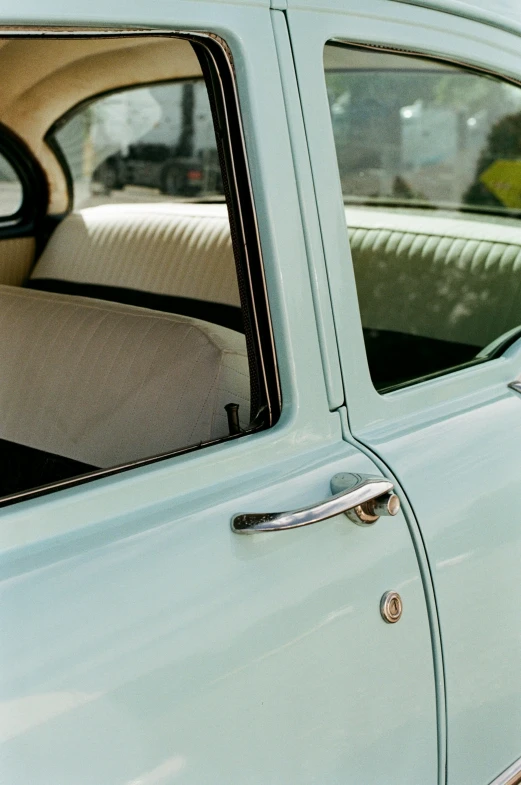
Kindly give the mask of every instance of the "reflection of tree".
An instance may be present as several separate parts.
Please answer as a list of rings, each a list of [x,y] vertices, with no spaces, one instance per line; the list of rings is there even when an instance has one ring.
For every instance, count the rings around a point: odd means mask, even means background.
[[[480,179],[481,175],[497,160],[512,160],[521,159],[521,111],[504,117],[503,117],[494,124],[487,138],[487,143],[480,155],[477,166],[474,180],[465,195],[463,201],[468,204],[499,206],[503,206],[501,202],[487,187]]]

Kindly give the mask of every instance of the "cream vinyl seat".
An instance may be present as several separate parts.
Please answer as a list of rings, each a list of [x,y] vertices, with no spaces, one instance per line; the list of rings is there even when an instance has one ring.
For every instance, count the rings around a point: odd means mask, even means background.
[[[240,322],[240,300],[226,204],[151,203],[106,205],[80,210],[69,215],[57,227],[32,272],[30,286],[51,289],[58,283],[63,287],[64,282],[75,285],[74,292],[118,300],[132,292],[141,294],[141,299],[132,298],[131,302],[193,316],[232,327]],[[98,289],[85,289],[94,284]]]
[[[521,316],[521,227],[503,221],[495,223],[492,215],[480,221],[467,218],[441,217],[432,214],[407,211],[366,209],[349,207],[346,214],[363,325],[366,329],[408,334],[483,348],[500,335],[519,324]]]
[[[409,334],[481,348],[518,323],[521,310],[521,228],[492,220],[480,221],[404,211],[349,207],[346,212],[363,324],[366,329]],[[49,289],[65,282],[76,286],[75,293],[102,296],[101,287],[107,287],[106,299],[119,299],[118,287],[138,293],[144,298],[131,301],[238,328],[240,301],[226,205],[159,203],[155,204],[105,205],[73,212],[59,224],[33,270],[29,285]],[[160,299],[145,300],[148,292]],[[93,284],[97,287],[90,291],[82,288]]]
[[[99,300],[0,285],[0,329],[5,337],[0,343],[0,439],[97,467],[108,467],[226,436],[228,432],[225,403],[239,402],[242,425],[249,421],[249,376],[245,340],[241,334],[200,320]]]

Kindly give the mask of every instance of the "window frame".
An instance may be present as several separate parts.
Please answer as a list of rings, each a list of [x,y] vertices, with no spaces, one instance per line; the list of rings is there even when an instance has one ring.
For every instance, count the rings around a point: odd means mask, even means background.
[[[342,6],[341,0],[327,0],[327,14],[315,12],[311,0],[302,7],[289,11],[289,23],[312,170],[343,376],[348,419],[344,427],[362,441],[407,425],[417,418],[428,420],[440,406],[450,406],[463,399],[474,400],[505,388],[517,376],[521,341],[517,342],[496,358],[453,369],[440,375],[382,393],[375,389],[369,372],[345,214],[323,65],[324,46],[331,40],[350,46],[393,50],[392,54],[403,54],[441,61],[516,84],[521,84],[521,62],[519,56],[519,37],[481,23],[425,8],[390,4],[384,17],[379,0],[367,0],[364,10],[354,15]]]
[[[250,419],[250,426],[238,433],[144,458],[106,469],[97,469],[81,475],[0,497],[0,508],[107,477],[197,451],[203,448],[238,439],[273,427],[280,418],[282,407],[282,395],[254,200],[237,89],[232,53],[225,41],[216,34],[173,30],[144,30],[139,32],[129,31],[58,34],[50,33],[47,38],[65,40],[72,38],[97,39],[107,36],[121,38],[137,37],[185,39],[192,45],[199,60],[206,58],[207,75],[202,70],[211,106],[213,101],[220,128],[215,128],[216,138],[222,142],[223,160],[221,164],[223,178],[228,177],[229,189],[226,200],[232,235],[235,231],[239,238],[233,249],[237,270],[242,270],[243,282],[241,301],[242,310],[247,310],[245,321],[250,323],[246,331],[251,389],[254,383],[251,367],[253,357],[255,361],[258,392],[257,413]],[[53,123],[44,136],[44,140],[57,159],[66,179],[69,196],[69,213],[72,205],[72,180],[68,165],[57,143],[49,140],[52,130],[73,111],[103,95],[147,85],[127,85],[92,96],[71,108]],[[176,81],[172,80],[159,80],[153,84]],[[18,37],[30,38],[35,36],[29,33]],[[48,192],[46,191],[45,209],[48,204]]]
[[[372,381],[375,391],[380,395],[385,395],[450,374],[488,362],[499,357],[521,337],[521,323],[507,333],[498,336],[471,359],[400,382],[377,388]],[[354,50],[409,57],[427,62],[434,62],[457,67],[464,73],[487,76],[513,85],[521,89],[521,79],[516,79],[510,76],[502,78],[490,69],[482,69],[464,64],[457,60],[436,55],[431,55],[391,46],[356,42],[337,38],[327,40],[325,46],[347,47]],[[361,199],[351,203],[344,201],[344,205],[354,207],[385,208],[390,206],[397,212],[403,211],[403,215],[407,215],[407,210],[421,209],[435,216],[438,210],[453,213],[455,218],[469,214],[498,215],[508,220],[519,219],[521,229],[521,208],[511,215],[492,208],[488,209],[473,208],[462,203],[458,206],[450,207],[435,204],[415,205],[390,205],[383,202],[373,202],[368,196],[367,200]]]

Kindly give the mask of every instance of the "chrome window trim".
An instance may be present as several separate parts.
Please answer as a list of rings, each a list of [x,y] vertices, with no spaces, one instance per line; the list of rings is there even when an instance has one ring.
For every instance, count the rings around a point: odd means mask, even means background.
[[[521,758],[516,761],[498,777],[491,782],[490,785],[521,785]]]
[[[255,428],[244,429],[239,433],[200,443],[153,456],[142,458],[113,467],[96,469],[89,472],[22,491],[0,497],[0,509],[13,503],[46,495],[55,491],[75,487],[94,480],[120,474],[135,468],[142,467],[172,458],[188,454],[203,448],[235,440],[245,435],[256,432]]]
[[[210,33],[186,34],[187,39],[206,46],[207,52],[212,61],[222,94],[222,101],[225,114],[231,166],[229,186],[233,200],[237,202],[236,221],[236,228],[240,235],[240,245],[245,258],[244,271],[250,297],[252,323],[260,380],[263,386],[268,409],[268,427],[274,424],[280,415],[282,404],[282,396],[276,358],[275,346],[258,225],[241,115],[232,54],[227,44],[220,36]],[[222,80],[222,69],[216,59],[210,42],[219,46],[228,70],[228,74],[233,92],[233,107],[236,114],[235,123],[239,137],[240,151],[233,151],[231,128],[225,87]],[[252,245],[250,232],[246,231],[246,224],[239,194],[244,190],[247,191],[248,202],[251,207],[251,218],[253,223],[255,251],[258,257],[258,265],[251,264],[250,253]],[[270,355],[273,361],[273,370],[266,369],[265,354],[261,350],[262,344],[268,344]],[[245,163],[243,175],[246,181],[241,188],[236,163],[240,156]],[[259,276],[261,291],[255,292],[252,270],[256,265]],[[270,386],[274,388],[276,401],[270,399]],[[261,297],[264,314],[259,315],[258,306]],[[263,341],[261,325],[261,321],[265,322],[264,328],[267,332]]]

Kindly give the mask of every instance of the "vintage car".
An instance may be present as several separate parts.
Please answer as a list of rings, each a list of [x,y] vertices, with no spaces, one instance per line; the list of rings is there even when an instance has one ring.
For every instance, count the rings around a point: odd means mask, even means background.
[[[514,785],[521,783],[521,174],[521,10],[518,0],[101,0],[20,0],[0,3],[0,360],[1,735],[0,782],[13,785]],[[162,183],[161,161],[198,160],[195,188]],[[104,182],[112,161],[131,161],[137,172]]]

